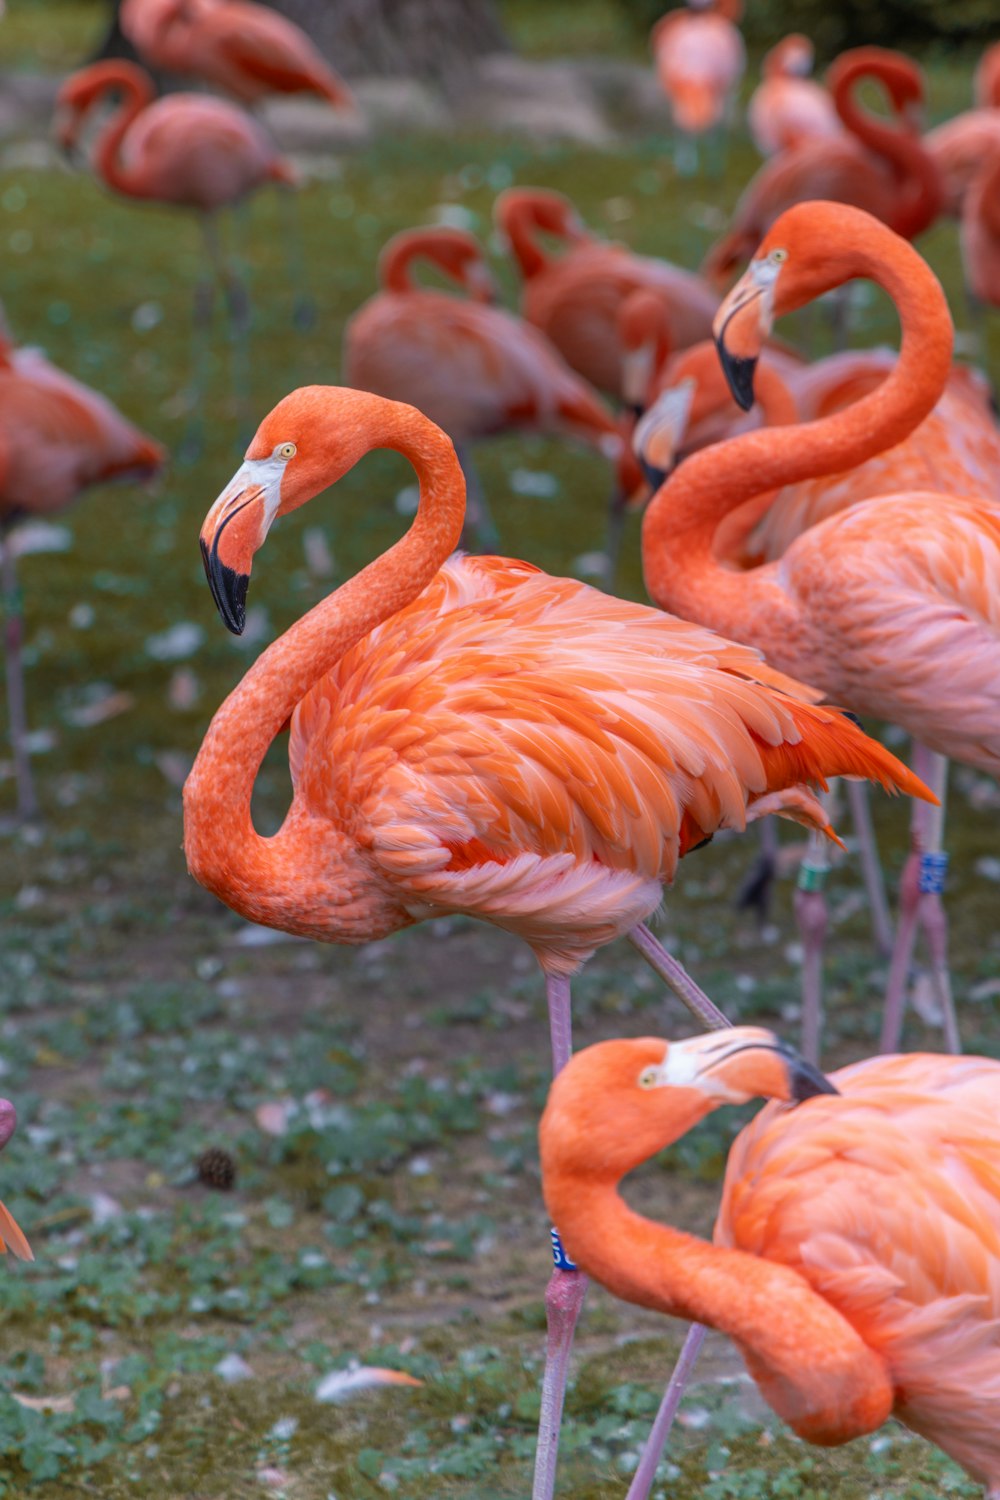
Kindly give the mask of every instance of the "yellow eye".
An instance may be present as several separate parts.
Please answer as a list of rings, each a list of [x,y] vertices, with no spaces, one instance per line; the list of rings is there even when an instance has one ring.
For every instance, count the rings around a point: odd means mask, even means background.
[[[784,249],[779,248],[773,250],[770,254],[769,258],[773,264],[781,264],[787,260],[788,252]]]
[[[288,460],[295,456],[297,449],[295,444],[291,442],[280,444],[276,451],[278,457],[284,460]]]
[[[647,1066],[640,1074],[637,1081],[640,1088],[645,1089],[650,1089],[656,1087],[658,1083],[658,1069],[654,1066]]]

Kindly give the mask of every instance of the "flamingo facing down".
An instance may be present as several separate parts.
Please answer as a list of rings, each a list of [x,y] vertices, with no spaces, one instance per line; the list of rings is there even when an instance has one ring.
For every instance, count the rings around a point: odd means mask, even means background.
[[[6,615],[5,644],[9,728],[17,785],[19,818],[28,819],[38,814],[28,751],[22,659],[23,620],[10,532],[20,519],[33,515],[49,515],[68,507],[87,486],[117,477],[145,477],[156,471],[166,459],[162,447],[132,424],[105,398],[50,364],[37,349],[15,349],[4,331],[0,313],[0,579]]]
[[[452,437],[468,479],[472,471],[467,446],[486,438],[512,431],[538,431],[567,436],[588,444],[619,464],[624,500],[642,478],[614,419],[597,396],[532,325],[499,308],[482,304],[494,288],[481,246],[471,234],[452,228],[428,228],[402,232],[387,243],[378,260],[382,290],[353,315],[345,330],[343,369],[346,381],[354,387],[413,404]],[[469,301],[413,283],[411,267],[424,259],[466,288],[479,301]],[[480,494],[476,494],[483,515],[472,518],[480,531],[488,514]]]
[[[679,1043],[648,1038],[600,1043],[577,1054],[553,1083],[539,1136],[546,1205],[576,1263],[623,1300],[714,1326],[735,1341],[764,1399],[800,1437],[825,1447],[873,1432],[891,1415],[942,1448],[1000,1500],[1000,1430],[996,1418],[1000,1371],[1000,1063],[991,1059],[914,1055],[873,1058],[824,1077],[767,1031],[743,1027]],[[738,1136],[730,1152],[713,1245],[644,1218],[627,1207],[617,1191],[620,1178],[679,1138],[720,1105],[757,1098],[774,1100]],[[637,1475],[630,1496],[647,1496],[653,1468]]]
[[[661,87],[667,97],[675,129],[682,134],[676,158],[679,170],[692,171],[697,165],[697,139],[732,118],[734,99],[746,66],[746,49],[736,23],[742,14],[742,0],[693,0],[687,8],[670,11],[654,25],[650,42]]]
[[[0,1202],[0,1254],[10,1250],[17,1258],[28,1261],[34,1261],[33,1253],[25,1236],[9,1211]],[[0,1099],[0,1151],[6,1146],[15,1132],[17,1121],[16,1111],[13,1104],[5,1099]]]
[[[822,198],[858,206],[889,223],[897,232],[912,239],[934,220],[942,207],[942,190],[938,172],[917,131],[906,122],[909,112],[924,101],[924,75],[911,59],[886,49],[863,47],[841,54],[827,74],[838,115],[851,134],[838,138],[808,141],[780,153],[762,166],[739,199],[728,232],[710,249],[702,270],[715,282],[723,282],[753,254],[757,244],[780,214],[795,203]],[[901,123],[893,127],[861,109],[855,97],[856,86],[867,77],[881,82]]]
[[[209,511],[200,538],[213,595],[228,628],[241,631],[252,559],[276,517],[299,507],[347,472],[373,447],[390,447],[410,459],[421,483],[418,513],[407,535],[269,647],[214,717],[185,788],[185,852],[194,877],[252,921],[329,942],[365,943],[432,916],[463,911],[516,933],[532,948],[546,976],[555,1070],[570,1054],[569,978],[597,948],[626,933],[647,956],[659,946],[641,924],[656,910],[681,856],[723,826],[744,827],[749,813],[771,811],[786,795],[810,819],[799,783],[848,772],[922,795],[924,789],[896,760],[840,715],[790,696],[797,688],[769,670],[757,655],[676,619],[509,559],[450,557],[464,522],[464,481],[450,440],[415,408],[347,389],[310,387],[287,396],[261,424],[242,467]],[[551,1332],[534,1500],[551,1500],[568,1352],[585,1289],[581,1278],[559,1260],[546,1297]],[[290,717],[293,803],[279,833],[261,839],[250,818],[254,783],[267,748]],[[700,1013],[712,1025],[723,1020],[714,1008]]]
[[[843,127],[829,91],[809,77],[813,66],[814,48],[809,38],[798,32],[787,36],[766,54],[762,66],[762,80],[752,96],[747,111],[749,129],[758,151],[766,157],[809,140],[834,138],[843,135]]]
[[[595,387],[620,399],[624,393],[617,320],[622,302],[640,287],[657,295],[666,307],[671,349],[682,348],[709,335],[718,297],[699,276],[657,259],[637,255],[622,246],[597,240],[586,231],[569,200],[557,193],[535,188],[509,188],[496,199],[494,219],[517,261],[524,281],[521,309],[525,318],[539,328],[579,374]],[[567,250],[559,257],[551,257],[537,241],[540,231],[566,240]]]
[[[863,399],[818,421],[747,434],[688,458],[655,496],[644,517],[643,554],[647,588],[657,603],[759,646],[773,662],[859,714],[898,723],[927,749],[996,775],[1000,770],[1000,677],[995,670],[1000,633],[1000,520],[993,497],[924,491],[889,494],[843,511],[799,535],[779,560],[742,573],[727,567],[713,553],[713,538],[722,519],[754,500],[762,515],[781,486],[849,469],[902,440],[930,413],[945,387],[951,367],[952,324],[940,285],[916,252],[877,220],[843,204],[807,203],[790,210],[777,221],[717,316],[719,347],[741,402],[751,399],[753,364],[774,319],[858,275],[877,281],[896,302],[904,330],[900,358],[889,376]],[[897,1044],[906,975],[918,919],[931,943],[932,976],[951,1048],[959,1046],[946,964],[946,931],[940,897],[944,863],[939,814],[931,825],[915,827],[887,998],[883,1045],[889,1051]],[[819,1016],[805,1017],[809,1053],[818,1049]],[[933,775],[943,796],[945,771],[939,762]]]
[[[244,103],[253,103],[268,95],[306,92],[318,95],[337,108],[354,108],[353,96],[344,81],[337,76],[305,32],[269,7],[246,0],[124,0],[120,17],[121,29],[150,67],[210,82]]]
[[[110,189],[124,196],[186,207],[199,213],[210,260],[226,291],[234,337],[245,361],[244,345],[249,325],[249,305],[244,288],[232,268],[222,261],[214,221],[219,211],[237,204],[268,182],[290,185],[298,179],[290,163],[276,152],[260,125],[241,108],[222,100],[198,94],[177,93],[155,100],[152,81],[143,70],[130,62],[116,59],[96,63],[72,75],[59,89],[57,131],[60,143],[70,150],[76,143],[86,118],[98,103],[116,92],[123,98],[97,139],[93,170]],[[196,339],[210,321],[212,290],[210,281],[196,293],[195,322]]]

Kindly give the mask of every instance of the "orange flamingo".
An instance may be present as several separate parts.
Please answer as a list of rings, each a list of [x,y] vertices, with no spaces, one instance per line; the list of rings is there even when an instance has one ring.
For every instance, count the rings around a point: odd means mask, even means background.
[[[827,74],[837,112],[850,134],[839,138],[809,141],[779,154],[758,171],[738,201],[729,230],[711,249],[701,269],[714,281],[724,281],[752,255],[757,244],[780,214],[797,202],[821,198],[855,205],[885,220],[894,230],[912,240],[936,218],[942,206],[942,190],[938,172],[917,131],[907,123],[907,114],[924,100],[924,82],[921,70],[911,59],[886,49],[863,47],[841,54]],[[893,127],[861,109],[855,97],[856,86],[867,77],[882,83],[901,122]]]
[[[985,160],[1000,152],[1000,108],[994,109],[978,109],[961,113],[932,130],[924,138],[924,144],[938,170],[944,194],[943,212],[960,218],[965,196],[972,181],[982,168]]]
[[[1000,109],[1000,42],[996,42],[985,49],[975,71],[973,88],[975,103],[980,109]]]
[[[791,33],[765,55],[762,66],[762,80],[749,101],[747,116],[751,135],[760,155],[771,156],[808,140],[836,138],[843,135],[843,126],[828,90],[809,77],[813,67],[814,49],[810,38],[800,33]]]
[[[623,394],[617,319],[623,300],[641,286],[657,295],[666,306],[671,348],[682,348],[709,335],[718,297],[699,276],[660,260],[636,255],[624,247],[594,239],[582,225],[571,203],[562,194],[534,188],[509,188],[497,198],[493,217],[518,263],[524,282],[521,309],[524,317],[541,330],[569,364],[593,386],[619,399]],[[566,240],[568,249],[558,259],[547,254],[538,242],[539,231]]]
[[[381,291],[352,316],[345,329],[343,368],[347,384],[392,399],[409,401],[446,432],[455,443],[469,487],[473,522],[493,548],[497,538],[467,449],[474,442],[509,431],[537,431],[568,436],[593,447],[618,464],[623,497],[641,485],[641,476],[626,439],[605,406],[535,327],[500,308],[482,304],[495,290],[481,246],[472,235],[454,228],[423,228],[399,233],[384,246],[377,265]],[[466,301],[442,291],[415,285],[411,272],[415,261],[427,260],[479,300]]]
[[[5,1205],[0,1202],[0,1254],[10,1250],[17,1258],[28,1261],[34,1261],[33,1253],[27,1239]],[[15,1132],[17,1121],[15,1106],[7,1099],[0,1099],[0,1151],[6,1146]]]
[[[217,213],[240,202],[268,182],[290,185],[298,180],[292,165],[277,153],[256,121],[240,108],[225,101],[199,94],[177,93],[155,100],[152,81],[140,67],[119,58],[85,67],[65,81],[58,94],[57,136],[66,150],[75,147],[84,122],[97,104],[116,92],[122,101],[102,130],[95,147],[94,170],[108,188],[128,197],[181,206],[198,211],[210,260],[226,292],[238,361],[246,363],[245,343],[249,325],[249,304],[243,283],[221,255],[215,227]],[[197,289],[195,303],[195,387],[200,395],[201,335],[211,319],[212,286],[210,281]]]
[[[211,82],[244,103],[253,103],[270,94],[309,92],[324,98],[336,108],[354,109],[354,99],[346,83],[333,71],[306,33],[285,17],[251,0],[125,0],[120,13],[121,29],[150,67]]]
[[[741,1027],[681,1042],[646,1038],[601,1043],[579,1052],[553,1083],[540,1131],[543,1184],[547,1208],[579,1266],[625,1301],[714,1326],[734,1341],[766,1402],[802,1439],[824,1446],[838,1445],[874,1431],[891,1415],[939,1446],[1000,1500],[1000,1429],[995,1418],[1000,1367],[1000,1122],[1000,1062],[922,1054],[872,1058],[823,1077],[766,1030]],[[617,1191],[622,1177],[675,1141],[720,1105],[758,1098],[773,1100],[740,1134],[731,1148],[713,1245],[643,1217],[627,1207]],[[648,1495],[661,1442],[629,1489],[630,1500]]]
[[[746,67],[746,50],[737,24],[742,14],[742,0],[689,0],[688,7],[668,12],[655,25],[649,38],[660,83],[668,101],[674,126],[681,134],[676,158],[679,171],[692,171],[697,165],[697,138],[731,119],[736,92]]]
[[[844,717],[791,696],[798,688],[765,667],[757,654],[658,612],[505,558],[448,558],[462,531],[464,480],[450,439],[414,408],[348,389],[309,387],[286,397],[262,423],[240,470],[211,507],[200,536],[211,589],[227,627],[241,631],[252,559],[276,516],[296,509],[343,475],[374,447],[390,447],[410,459],[421,483],[418,512],[408,534],[270,646],[215,715],[185,788],[185,852],[193,876],[235,910],[256,922],[329,942],[361,944],[446,911],[470,914],[516,933],[533,949],[546,977],[555,1070],[570,1054],[570,977],[599,946],[625,934],[709,1025],[724,1021],[642,925],[656,908],[682,854],[716,830],[782,807],[814,824],[815,803],[799,784],[847,771],[924,796],[923,785]],[[559,1258],[546,1297],[550,1333],[534,1500],[550,1500],[569,1347],[585,1290],[582,1278]],[[266,750],[290,717],[293,802],[280,831],[269,839],[256,834],[250,813],[254,783]]]
[[[22,651],[24,625],[11,531],[26,516],[53,514],[69,506],[87,486],[117,477],[144,477],[156,471],[165,461],[164,449],[132,424],[105,398],[49,363],[37,349],[14,348],[3,327],[0,313],[0,583],[6,616],[5,647],[9,734],[13,755],[20,820],[37,816],[38,806],[32,780],[28,745]]]
[[[858,275],[877,281],[896,302],[904,330],[900,356],[890,375],[858,402],[815,422],[753,432],[690,457],[659,491],[644,517],[643,552],[647,586],[656,602],[761,647],[774,663],[863,715],[889,719],[909,730],[922,750],[936,752],[930,775],[942,799],[947,756],[996,775],[1000,767],[1000,682],[994,669],[1000,620],[1000,516],[991,500],[929,491],[894,493],[842,511],[799,536],[778,561],[738,573],[715,557],[712,540],[722,520],[754,499],[762,513],[781,486],[849,469],[906,437],[934,409],[951,369],[951,322],[940,284],[914,250],[871,216],[845,205],[812,202],[790,210],[774,224],[746,274],[724,301],[717,319],[718,345],[738,398],[752,400],[753,362],[774,319]],[[907,971],[918,924],[929,939],[935,992],[945,1018],[947,1044],[957,1051],[958,1037],[948,979],[945,918],[940,898],[944,866],[940,807],[930,823],[916,822],[904,882],[883,1027],[883,1050],[897,1045]],[[812,1056],[818,1048],[819,1014],[813,1005],[804,1018],[805,1045]]]
[[[968,295],[980,306],[1000,307],[1000,147],[986,159],[971,184],[964,201],[961,223],[961,251]]]

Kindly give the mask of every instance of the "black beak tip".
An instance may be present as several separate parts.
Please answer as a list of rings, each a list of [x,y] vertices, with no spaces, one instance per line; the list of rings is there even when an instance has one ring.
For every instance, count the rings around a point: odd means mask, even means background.
[[[671,471],[662,469],[652,464],[640,454],[639,461],[643,473],[653,492],[657,492],[666,481]]]
[[[792,1099],[794,1103],[800,1104],[811,1098],[822,1095],[838,1095],[839,1091],[817,1067],[796,1055],[789,1068],[790,1075]]]
[[[749,411],[754,403],[754,379],[757,363],[757,359],[732,355],[720,340],[717,345],[720,361],[733,398],[744,411]]]
[[[221,562],[215,549],[209,549],[202,539],[200,543],[206,574],[212,595],[223,623],[232,634],[241,635],[244,631],[246,619],[246,600],[250,575],[238,573]]]

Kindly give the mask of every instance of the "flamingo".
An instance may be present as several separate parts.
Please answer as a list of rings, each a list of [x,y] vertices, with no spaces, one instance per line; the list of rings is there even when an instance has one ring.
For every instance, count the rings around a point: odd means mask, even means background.
[[[6,332],[0,312],[0,583],[6,615],[5,648],[9,734],[14,763],[19,820],[37,817],[38,809],[29,758],[22,651],[24,625],[11,531],[26,516],[55,514],[72,504],[87,486],[117,477],[146,477],[161,467],[166,457],[162,446],[130,423],[107,399],[54,366],[36,349],[15,347]]]
[[[33,1262],[34,1256],[28,1241],[13,1217],[4,1205],[0,1202],[0,1254],[9,1250],[19,1259]],[[16,1129],[17,1119],[15,1107],[11,1102],[5,1099],[0,1099],[0,1151],[8,1144]]]
[[[819,421],[752,432],[690,457],[657,493],[644,516],[643,555],[647,589],[657,603],[759,647],[772,662],[863,716],[889,719],[912,734],[939,798],[944,798],[946,756],[995,775],[1000,771],[1000,678],[995,669],[1000,619],[1000,514],[991,498],[934,491],[897,492],[842,511],[802,533],[777,561],[739,573],[715,557],[711,541],[722,519],[754,499],[762,512],[781,486],[848,470],[906,437],[934,409],[951,369],[952,325],[940,284],[916,252],[877,219],[849,206],[823,202],[797,205],[774,223],[748,270],[720,307],[716,335],[738,399],[751,400],[753,362],[773,319],[858,275],[873,279],[895,300],[904,330],[900,356],[890,375],[860,401]],[[914,820],[913,847],[904,874],[882,1033],[883,1051],[897,1046],[907,971],[918,926],[923,927],[931,950],[931,977],[951,1050],[959,1047],[946,958],[946,920],[941,900],[944,870],[940,806],[930,821]],[[811,1057],[819,1050],[818,997],[804,1016],[804,1046]]]
[[[1000,108],[965,111],[942,124],[924,136],[924,144],[938,170],[944,193],[943,212],[960,219],[966,192],[987,159],[1000,152]]]
[[[678,169],[690,173],[697,165],[697,138],[731,118],[736,93],[746,67],[746,50],[737,24],[742,14],[742,0],[689,0],[688,7],[667,12],[655,25],[649,38],[660,83],[668,101],[674,128],[682,133],[676,157]]]
[[[805,1441],[831,1447],[875,1431],[891,1415],[938,1446],[1000,1500],[1000,1428],[995,1420],[1000,1364],[1000,1126],[1000,1063],[993,1059],[922,1054],[870,1058],[825,1077],[768,1031],[743,1027],[679,1042],[648,1038],[604,1042],[578,1052],[553,1083],[539,1133],[545,1204],[576,1262],[594,1279],[628,1302],[711,1325],[733,1339],[765,1401]],[[620,1178],[679,1138],[719,1106],[758,1098],[772,1100],[739,1135],[730,1151],[712,1245],[643,1217],[627,1207],[617,1191]],[[660,1444],[635,1474],[629,1500],[645,1500],[653,1481]]]
[[[985,49],[976,68],[974,78],[974,97],[977,107],[985,109],[1000,109],[1000,42],[996,42]]]
[[[448,436],[415,408],[349,389],[310,387],[291,393],[262,421],[241,468],[211,507],[200,535],[212,595],[228,628],[241,631],[252,559],[276,517],[304,505],[378,446],[408,457],[421,484],[417,515],[403,539],[315,608],[266,650],[212,720],[184,790],[184,848],[194,878],[252,921],[331,943],[365,943],[447,911],[471,914],[521,936],[545,973],[555,1071],[570,1054],[570,977],[597,948],[625,934],[710,1026],[725,1022],[645,928],[682,854],[718,829],[782,807],[813,824],[816,805],[800,783],[847,772],[926,796],[922,783],[844,717],[793,696],[801,690],[766,667],[756,653],[656,611],[505,558],[454,557],[465,510],[463,474]],[[556,1267],[546,1294],[549,1340],[533,1500],[551,1500],[567,1360],[586,1285],[556,1245]],[[256,834],[250,813],[254,783],[266,750],[290,717],[293,803],[279,833],[267,839]]]
[[[967,291],[970,298],[982,307],[1000,307],[1000,145],[986,160],[970,186],[963,205],[961,223],[961,251]]]
[[[828,90],[809,77],[813,67],[814,49],[811,40],[800,32],[788,35],[765,55],[762,66],[762,80],[752,95],[747,112],[750,133],[761,156],[770,156],[808,140],[837,138],[843,136],[843,126]]]
[[[509,431],[537,431],[565,435],[588,444],[618,463],[623,496],[642,483],[631,449],[605,406],[535,327],[500,308],[483,304],[493,295],[493,283],[480,245],[470,233],[452,228],[425,228],[402,232],[387,242],[378,260],[381,290],[351,317],[345,329],[343,371],[348,385],[416,405],[453,439],[476,502],[475,523],[495,547],[496,537],[467,449],[474,442]],[[412,266],[425,259],[468,290],[476,300],[469,301],[413,283]]]
[[[636,255],[622,246],[596,240],[582,225],[570,201],[560,194],[536,188],[510,188],[497,197],[493,220],[517,260],[524,282],[521,309],[523,316],[545,334],[572,367],[597,389],[620,399],[623,394],[617,319],[622,300],[642,286],[660,297],[667,309],[671,347],[680,348],[709,335],[718,297],[699,276],[660,260]],[[569,247],[558,259],[547,254],[538,243],[539,231],[564,239]]]
[[[234,270],[222,258],[215,225],[218,212],[239,203],[268,182],[290,185],[298,180],[293,166],[275,150],[256,121],[242,109],[223,100],[198,94],[177,93],[155,100],[152,81],[142,69],[126,60],[112,59],[90,65],[67,78],[57,96],[57,135],[65,149],[72,149],[91,110],[111,93],[121,94],[121,102],[100,133],[95,147],[94,170],[108,188],[121,195],[189,208],[199,214],[209,258],[226,291],[234,343],[234,366],[246,363],[245,343],[249,325],[249,304],[246,291]],[[200,397],[201,335],[211,317],[212,287],[210,281],[195,291],[195,389]]]
[[[923,103],[924,75],[913,60],[884,48],[864,47],[843,53],[829,70],[828,79],[837,112],[850,134],[840,138],[807,141],[772,158],[756,174],[738,201],[729,230],[709,251],[701,270],[714,282],[723,282],[747,259],[778,216],[794,203],[821,198],[856,205],[885,220],[899,233],[913,239],[935,219],[943,203],[939,173],[915,129],[905,122],[909,111]],[[861,109],[855,99],[855,87],[866,77],[882,83],[902,124],[894,128]]]
[[[337,108],[353,110],[356,105],[349,87],[331,68],[306,33],[287,18],[268,7],[245,0],[124,0],[119,18],[123,33],[151,67],[172,73],[194,77],[217,86],[243,103],[251,104],[271,94],[313,93]]]

